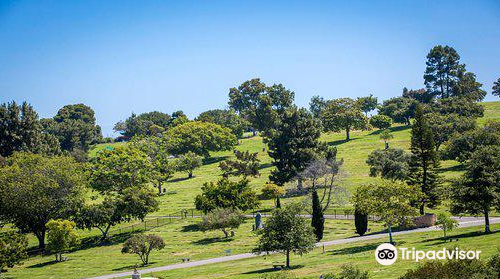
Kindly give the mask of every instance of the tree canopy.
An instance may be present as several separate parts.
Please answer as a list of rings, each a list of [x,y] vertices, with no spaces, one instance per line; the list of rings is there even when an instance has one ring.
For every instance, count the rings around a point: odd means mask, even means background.
[[[366,129],[368,122],[368,118],[364,115],[362,111],[359,103],[352,99],[348,98],[342,98],[329,101],[327,106],[323,111],[321,117],[323,124],[324,130],[329,131],[338,132],[342,130],[346,131],[346,140],[350,140],[350,131],[358,129]]]
[[[254,190],[252,190],[246,179],[238,181],[232,181],[226,178],[222,178],[216,182],[210,182],[204,183],[201,189],[203,193],[195,197],[195,203],[196,209],[201,210],[206,213],[218,208],[231,208],[245,211],[246,210],[256,208],[259,204],[258,198]]]
[[[229,128],[232,132],[237,138],[241,138],[246,129],[249,127],[249,123],[244,118],[237,114],[232,110],[212,109],[214,110],[209,110],[201,113],[196,119],[196,121],[208,122],[220,125],[224,127]]]

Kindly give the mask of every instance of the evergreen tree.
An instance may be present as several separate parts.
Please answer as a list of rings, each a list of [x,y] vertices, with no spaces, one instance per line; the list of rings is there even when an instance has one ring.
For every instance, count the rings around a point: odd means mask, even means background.
[[[279,195],[276,199],[276,208],[281,208],[280,196],[279,198]]]
[[[313,228],[313,231],[316,236],[316,240],[319,241],[323,238],[324,225],[325,219],[323,214],[323,210],[320,202],[318,194],[316,190],[313,190],[312,195],[312,219],[311,224]]]
[[[366,233],[368,226],[368,214],[355,210],[355,216],[354,214],[355,219],[355,223],[356,233],[361,236],[362,236]]]
[[[408,184],[419,186],[423,194],[421,199],[419,202],[420,210],[420,214],[424,214],[425,205],[431,208],[439,204],[440,199],[438,189],[439,178],[437,173],[437,169],[439,166],[439,158],[435,147],[434,136],[430,128],[424,115],[422,106],[418,104],[415,114],[415,120],[412,126],[411,139],[411,151],[412,155],[409,164],[410,166],[408,178]]]

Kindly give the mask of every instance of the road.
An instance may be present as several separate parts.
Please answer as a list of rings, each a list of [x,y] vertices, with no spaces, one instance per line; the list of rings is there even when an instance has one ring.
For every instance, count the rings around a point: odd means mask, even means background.
[[[203,265],[219,263],[255,257],[259,256],[258,254],[250,253],[242,253],[244,254],[239,254],[202,260],[194,261],[163,266],[139,270],[140,274],[147,274],[154,272],[166,271],[176,269],[194,267]],[[375,234],[358,237],[354,237],[329,241],[321,242],[316,244],[317,247],[337,245],[384,238],[388,237],[386,233],[378,233],[380,234]],[[461,217],[463,218],[453,217],[459,221],[459,227],[463,228],[475,226],[484,225],[484,218],[468,217]],[[436,227],[428,227],[430,228],[425,228],[393,232],[393,236],[401,235],[420,232],[426,232],[440,229]],[[129,271],[130,272],[125,272],[99,276],[86,279],[108,279],[119,278],[127,276],[131,276],[133,272]],[[490,224],[500,223],[500,217],[490,218]]]

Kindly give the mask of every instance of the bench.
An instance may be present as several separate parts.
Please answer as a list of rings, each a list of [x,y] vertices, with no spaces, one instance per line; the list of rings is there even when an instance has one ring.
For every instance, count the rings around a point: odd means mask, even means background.
[[[285,266],[284,264],[276,263],[274,265],[273,263],[273,268],[276,270],[283,270]]]

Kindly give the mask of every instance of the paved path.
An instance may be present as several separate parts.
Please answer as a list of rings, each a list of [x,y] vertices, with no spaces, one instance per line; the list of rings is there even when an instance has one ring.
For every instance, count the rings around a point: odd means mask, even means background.
[[[147,274],[153,272],[157,272],[183,268],[193,267],[210,264],[219,263],[255,257],[259,256],[258,254],[250,253],[244,253],[228,256],[220,257],[188,262],[175,264],[139,270],[140,274]],[[358,237],[354,237],[329,241],[321,242],[315,245],[319,247],[323,246],[329,246],[376,239],[387,238],[386,232]],[[484,218],[468,217],[456,218],[459,222],[461,228],[484,225]],[[119,278],[127,276],[131,276],[133,272],[129,271],[130,272],[124,272],[88,278],[86,279],[108,279]],[[393,231],[393,236],[401,235],[419,232],[426,232],[440,229],[436,227],[428,227],[430,228],[425,228],[394,232]],[[490,218],[490,224],[500,223],[500,217]]]

